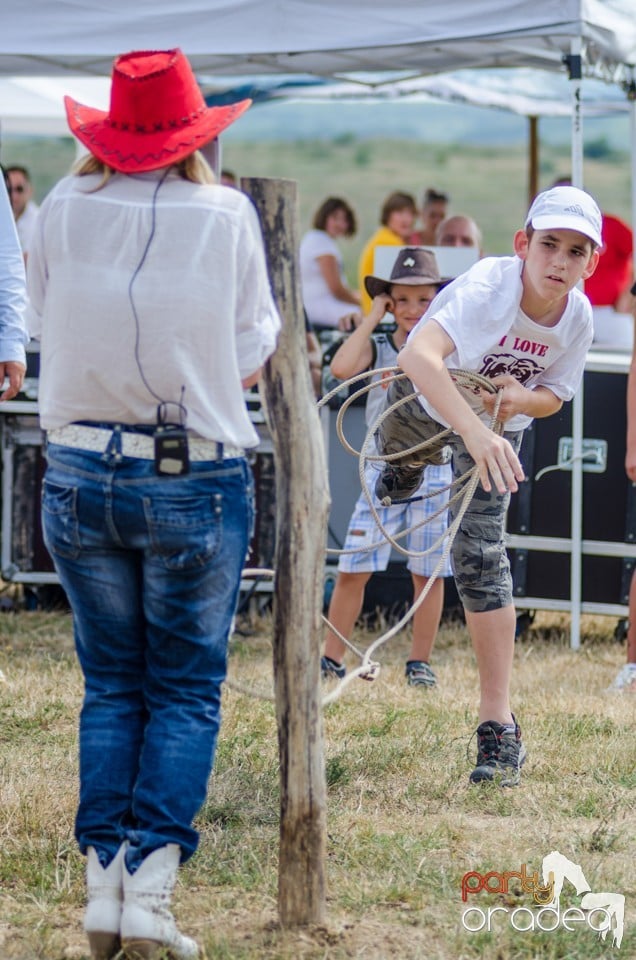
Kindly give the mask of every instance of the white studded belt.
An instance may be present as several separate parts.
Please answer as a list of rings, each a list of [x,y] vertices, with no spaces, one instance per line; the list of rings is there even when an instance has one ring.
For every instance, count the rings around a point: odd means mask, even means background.
[[[47,431],[47,439],[51,443],[82,450],[105,453],[115,431],[109,428],[75,424],[70,424],[63,427]],[[189,458],[191,462],[200,462],[245,457],[245,450],[235,446],[201,438],[188,437]],[[154,437],[148,434],[130,431],[123,426],[116,429],[120,434],[121,454],[128,457],[151,460],[155,459]]]

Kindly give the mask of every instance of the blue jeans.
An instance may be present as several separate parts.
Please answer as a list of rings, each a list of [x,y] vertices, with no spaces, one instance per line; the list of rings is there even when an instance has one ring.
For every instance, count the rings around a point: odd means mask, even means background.
[[[85,694],[79,722],[80,794],[75,833],[82,852],[94,845],[103,866],[108,864],[124,839],[130,842],[127,864],[133,871],[150,852],[168,843],[178,843],[185,861],[195,851],[199,837],[191,822],[204,801],[220,723],[221,686],[226,674],[227,644],[253,521],[253,489],[250,468],[244,458],[191,464],[191,473],[182,477],[157,477],[152,461],[83,451],[50,444],[42,497],[44,538],[73,611],[76,649],[85,679]]]

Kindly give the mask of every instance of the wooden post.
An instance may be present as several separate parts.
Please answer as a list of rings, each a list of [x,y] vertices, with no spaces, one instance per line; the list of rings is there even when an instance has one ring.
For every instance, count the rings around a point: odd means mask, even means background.
[[[323,749],[320,674],[320,646],[329,494],[322,434],[309,373],[304,320],[296,264],[298,244],[297,185],[292,181],[244,178],[241,182],[242,189],[251,196],[260,216],[274,295],[283,321],[277,351],[267,364],[262,387],[268,425],[273,439],[276,482],[276,536],[273,629],[274,676],[280,760],[280,819],[279,914],[282,925],[293,926],[325,922],[325,882],[326,792]]]

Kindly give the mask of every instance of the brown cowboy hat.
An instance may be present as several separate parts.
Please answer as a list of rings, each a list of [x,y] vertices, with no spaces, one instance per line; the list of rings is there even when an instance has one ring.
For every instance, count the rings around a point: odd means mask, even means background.
[[[209,108],[205,103],[189,62],[179,48],[166,51],[135,51],[117,57],[113,66],[110,97],[110,110],[106,112],[80,104],[68,96],[64,98],[68,123],[73,134],[102,162],[120,172],[131,173],[153,170],[175,164],[213,139],[248,109],[252,101],[248,99],[229,105]]]
[[[448,281],[441,277],[434,252],[427,249],[416,247],[405,247],[399,251],[388,279],[369,275],[364,278],[364,284],[367,292],[371,298],[383,293],[390,294],[390,289],[393,284],[442,286]]]

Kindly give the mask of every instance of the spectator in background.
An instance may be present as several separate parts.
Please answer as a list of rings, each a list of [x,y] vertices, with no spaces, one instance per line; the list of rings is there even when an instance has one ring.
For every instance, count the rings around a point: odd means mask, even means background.
[[[354,211],[345,199],[331,196],[324,201],[314,215],[312,229],[304,235],[301,241],[299,255],[302,297],[307,318],[313,330],[319,334],[324,331],[343,329],[341,322],[345,316],[351,317],[352,312],[356,314],[360,303],[360,295],[348,286],[344,271],[344,262],[336,241],[341,237],[350,237],[355,234],[357,227]]]
[[[633,342],[633,319],[629,311],[630,291],[633,273],[633,240],[631,227],[614,215],[603,212],[602,231],[603,245],[601,249],[598,267],[594,274],[585,282],[584,289],[592,304],[594,317],[594,342],[606,344],[616,348],[631,349]]]
[[[626,223],[614,215],[603,212],[602,234],[603,244],[600,253],[599,263],[596,271],[585,283],[585,291],[593,305],[611,306],[618,310],[629,311],[629,291],[632,281],[632,265],[633,243],[632,230]]]
[[[20,165],[11,165],[6,168],[10,186],[10,199],[19,239],[23,254],[26,261],[30,247],[33,230],[39,208],[33,199],[33,189],[28,169]]]
[[[0,401],[9,400],[18,393],[23,381],[26,368],[25,346],[27,341],[23,316],[26,303],[24,265],[16,232],[15,223],[9,200],[6,174],[3,169],[0,181]]]
[[[602,212],[602,244],[598,266],[592,276],[585,281],[584,290],[593,306],[594,330],[594,342],[611,348],[632,349],[633,341],[633,319],[631,313],[631,299],[630,288],[633,276],[633,236],[631,227],[615,215]],[[572,182],[568,176],[556,180],[553,186],[567,185]]]
[[[381,226],[372,236],[364,247],[360,258],[358,270],[359,288],[361,292],[361,305],[363,316],[371,311],[372,299],[366,290],[365,283],[365,277],[374,274],[375,270],[374,260],[376,248],[380,246],[402,246],[409,245],[409,239],[412,234],[417,212],[416,202],[411,194],[399,191],[395,191],[385,198],[381,212]]]
[[[454,215],[442,221],[437,228],[435,239],[435,245],[449,247],[475,248],[479,249],[479,256],[483,256],[482,243],[482,233],[474,220],[466,215]]]
[[[409,239],[410,245],[418,245],[431,246],[436,244],[436,233],[441,222],[446,218],[449,201],[449,196],[445,193],[436,190],[432,188],[427,188],[423,195],[419,214],[420,228],[412,233]]]
[[[236,188],[238,187],[236,174],[232,171],[228,169],[222,169],[220,175],[220,184],[231,187]]]

